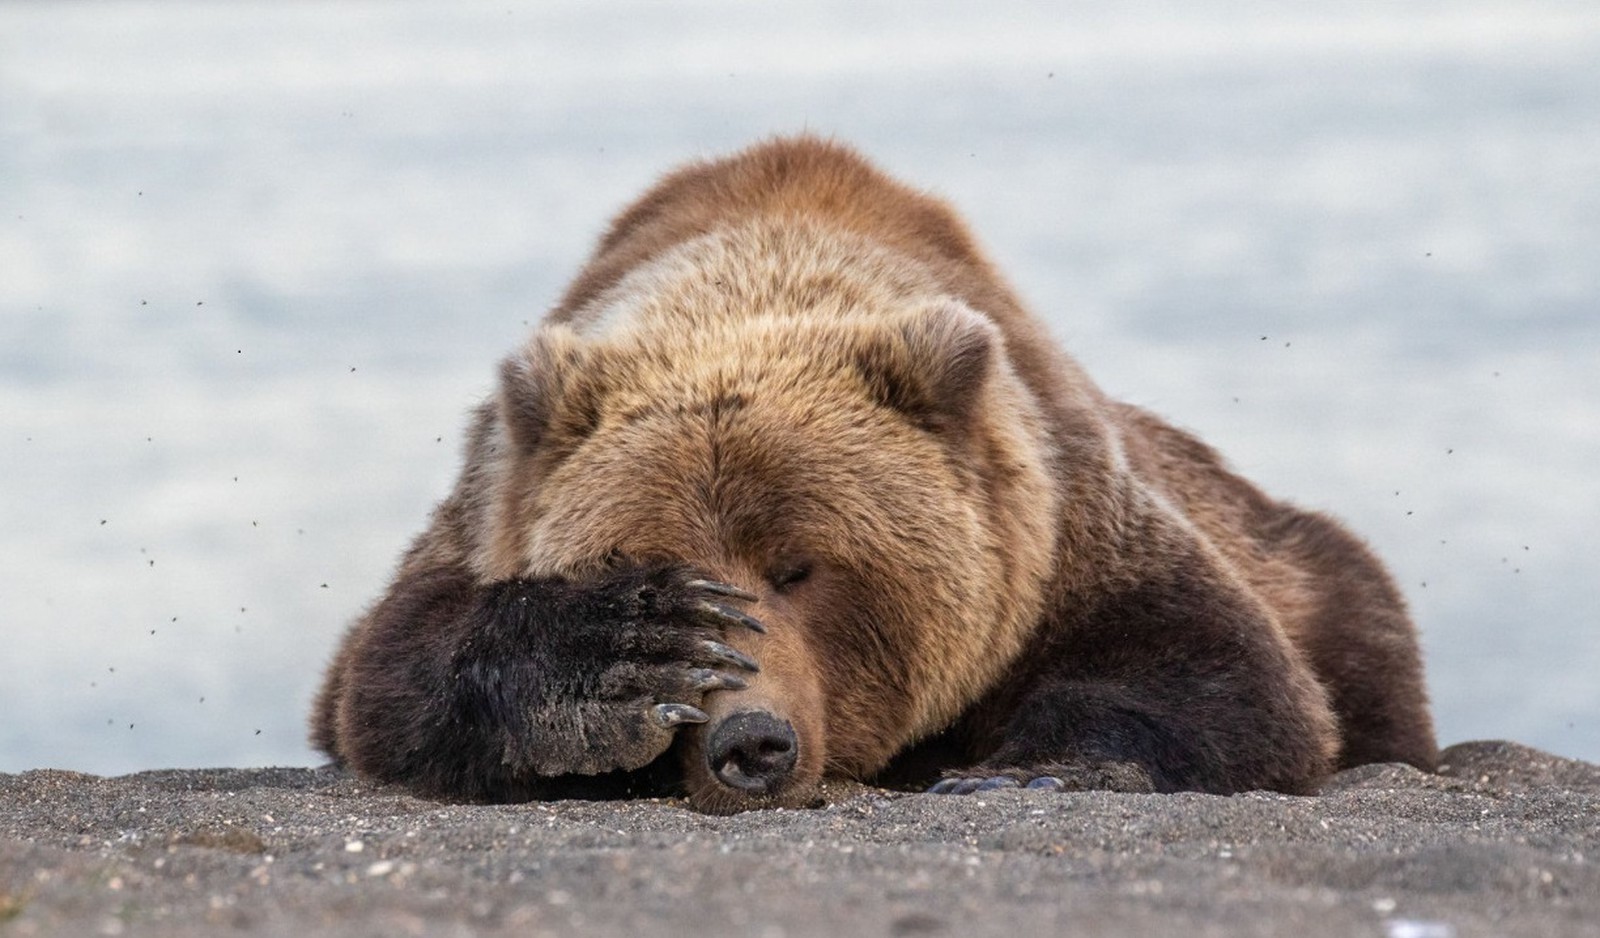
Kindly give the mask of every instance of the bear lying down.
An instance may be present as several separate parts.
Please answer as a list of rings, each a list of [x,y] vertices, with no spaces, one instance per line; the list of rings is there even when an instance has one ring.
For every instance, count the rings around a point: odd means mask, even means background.
[[[347,633],[314,708],[313,743],[361,774],[435,797],[480,800],[683,792],[703,811],[810,803],[824,775],[959,792],[1001,786],[1138,791],[1310,791],[1333,769],[1380,760],[1430,767],[1436,756],[1415,634],[1393,582],[1368,550],[1334,521],[1275,501],[1229,471],[1207,445],[1140,409],[1107,399],[1022,307],[947,206],[891,181],[847,148],[808,138],[777,141],[672,174],[617,219],[576,281],[523,348],[502,364],[499,392],[476,412],[459,481],[404,558],[389,590]]]

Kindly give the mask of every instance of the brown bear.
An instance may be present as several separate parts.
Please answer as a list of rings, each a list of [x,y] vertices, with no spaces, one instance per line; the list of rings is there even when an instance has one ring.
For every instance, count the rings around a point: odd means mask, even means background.
[[[1109,400],[1022,307],[946,204],[897,184],[847,148],[805,137],[777,140],[669,175],[614,222],[587,266],[523,348],[503,363],[498,393],[476,411],[459,482],[404,558],[389,590],[347,633],[314,708],[313,743],[359,773],[434,797],[492,800],[682,791],[704,811],[809,803],[824,775],[963,792],[999,788],[1311,792],[1335,768],[1380,760],[1430,767],[1436,755],[1415,633],[1394,583],[1369,551],[1334,520],[1275,501],[1230,471],[1208,446],[1141,409]]]

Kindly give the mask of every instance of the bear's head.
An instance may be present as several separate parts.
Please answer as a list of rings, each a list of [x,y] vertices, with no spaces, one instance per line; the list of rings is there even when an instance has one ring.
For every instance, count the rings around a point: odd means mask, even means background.
[[[476,562],[484,579],[543,574],[583,575],[617,559],[680,562],[759,596],[749,609],[768,631],[727,637],[762,665],[746,690],[710,692],[702,705],[711,721],[682,729],[674,749],[694,805],[712,811],[806,801],[823,774],[868,778],[908,745],[944,727],[986,690],[1016,657],[1038,614],[1055,552],[1050,452],[1036,405],[1008,363],[1002,335],[990,320],[955,299],[941,298],[890,313],[752,317],[684,328],[637,328],[597,337],[546,324],[503,368],[494,465],[483,506],[491,536]]]

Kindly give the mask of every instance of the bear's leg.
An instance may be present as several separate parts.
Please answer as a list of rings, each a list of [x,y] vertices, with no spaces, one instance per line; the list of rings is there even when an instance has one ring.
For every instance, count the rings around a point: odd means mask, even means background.
[[[336,699],[332,751],[359,772],[433,795],[474,799],[515,799],[549,791],[548,778],[642,769],[669,747],[678,725],[707,719],[697,705],[707,691],[743,688],[739,673],[759,670],[755,661],[720,641],[726,628],[761,629],[761,624],[729,603],[752,598],[737,589],[672,567],[616,569],[592,580],[520,579],[482,586],[463,569],[405,575],[352,634],[327,684]]]
[[[1301,513],[1283,521],[1278,536],[1300,564],[1313,573],[1319,586],[1317,602],[1300,634],[1306,657],[1327,687],[1343,733],[1339,768],[1378,762],[1404,762],[1431,772],[1437,763],[1437,748],[1428,704],[1418,639],[1397,587],[1368,547],[1337,524],[1320,515]]]
[[[982,722],[1001,727],[998,744],[978,765],[949,772],[931,791],[955,793],[1014,785],[1081,790],[1230,792],[1262,788],[1293,792],[1309,791],[1332,769],[1338,730],[1324,690],[1259,602],[1197,553],[1138,584],[1060,615],[1026,659],[1010,688],[997,691]]]

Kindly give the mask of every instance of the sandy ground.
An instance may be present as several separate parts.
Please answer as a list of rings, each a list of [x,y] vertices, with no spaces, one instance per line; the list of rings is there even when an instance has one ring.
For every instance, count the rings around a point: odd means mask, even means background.
[[[1025,935],[1055,933],[1118,935],[1372,935],[1401,938],[1507,935],[1600,935],[1600,766],[1561,759],[1508,742],[1453,746],[1437,777],[1399,766],[1370,766],[1336,776],[1317,798],[1254,793],[1231,797],[1006,791],[974,796],[931,796],[848,786],[830,789],[827,807],[707,818],[672,800],[479,806],[440,805],[367,785],[330,769],[156,771],[112,779],[47,770],[0,776],[0,935],[435,935],[500,934],[842,936]]]

